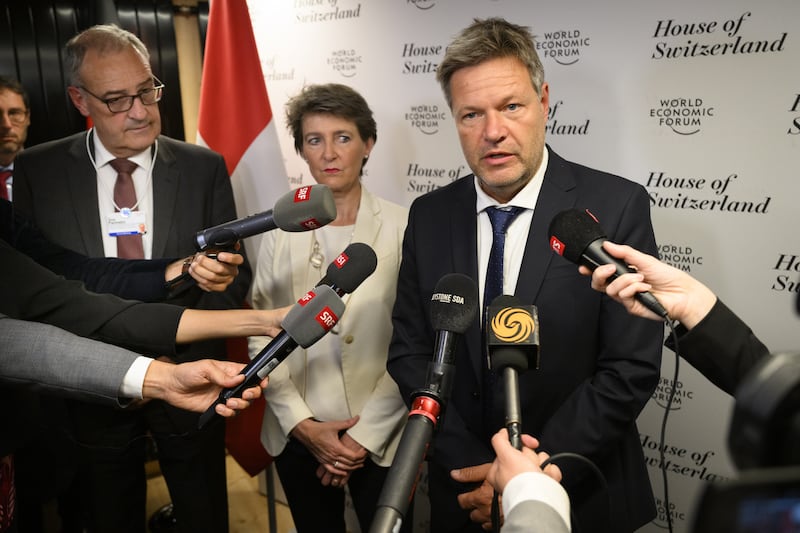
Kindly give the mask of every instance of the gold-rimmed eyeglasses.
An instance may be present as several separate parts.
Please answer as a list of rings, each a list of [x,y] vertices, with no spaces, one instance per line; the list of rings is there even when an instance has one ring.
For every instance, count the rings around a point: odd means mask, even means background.
[[[134,99],[139,98],[143,105],[153,105],[160,101],[165,86],[158,78],[153,77],[154,86],[140,91],[134,95],[124,95],[107,98],[102,98],[92,93],[85,86],[78,86],[78,88],[105,104],[111,113],[120,113],[129,111],[133,107]]]

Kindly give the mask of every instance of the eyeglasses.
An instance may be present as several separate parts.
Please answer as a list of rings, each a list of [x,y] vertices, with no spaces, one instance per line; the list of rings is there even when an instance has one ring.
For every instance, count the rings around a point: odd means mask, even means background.
[[[129,111],[133,106],[134,98],[139,98],[143,105],[153,105],[160,101],[164,87],[163,83],[155,77],[153,77],[154,87],[145,89],[134,95],[125,95],[104,99],[94,94],[83,86],[78,86],[78,88],[84,91],[98,100],[105,103],[111,113],[120,113]]]
[[[0,111],[0,121],[2,121],[2,118],[5,114],[13,125],[19,125],[24,123],[28,115],[28,111],[20,109],[12,109],[7,112]]]

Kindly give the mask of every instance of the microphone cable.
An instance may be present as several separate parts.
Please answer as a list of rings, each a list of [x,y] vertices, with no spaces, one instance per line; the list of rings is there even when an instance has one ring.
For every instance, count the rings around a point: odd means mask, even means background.
[[[662,475],[662,480],[664,495],[664,500],[663,504],[667,519],[667,528],[669,533],[673,533],[673,526],[670,508],[667,473],[665,454],[665,440],[667,420],[676,392],[679,373],[679,366],[680,356],[678,338],[674,321],[665,320],[666,324],[669,326],[675,349],[675,363],[671,390],[669,394],[661,424],[659,440],[660,440],[659,451],[660,464]]]
[[[598,466],[585,456],[571,452],[562,452],[551,456],[539,466],[542,470],[549,464],[556,464],[555,461],[564,459],[571,460],[575,460],[584,464],[589,468],[599,481],[602,489],[606,496],[605,508],[608,510],[607,521],[610,528],[611,520],[610,512],[611,506],[611,501],[607,481]],[[577,523],[577,518],[574,511],[570,505],[570,513],[573,523]]]

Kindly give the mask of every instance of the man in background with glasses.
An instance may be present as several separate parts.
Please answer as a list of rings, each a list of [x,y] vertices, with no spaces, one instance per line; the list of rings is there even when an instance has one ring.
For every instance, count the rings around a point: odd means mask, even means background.
[[[0,76],[0,197],[12,201],[12,188],[14,161],[16,157],[22,150],[26,141],[28,128],[30,124],[29,99],[27,93],[18,81],[4,76]]]
[[[157,258],[185,256],[194,252],[195,232],[236,218],[232,189],[223,158],[212,151],[162,136],[159,103],[165,87],[151,71],[148,49],[136,36],[113,25],[100,25],[81,32],[66,43],[64,61],[70,101],[94,126],[88,131],[26,149],[17,162],[14,186],[15,209],[33,221],[50,241],[88,256]],[[172,498],[175,522],[170,530],[200,532],[224,532],[228,530],[224,435],[224,424],[216,424],[199,432],[196,415],[154,400],[127,412],[76,402],[68,404],[77,446],[80,503],[88,531],[145,532],[146,482],[144,468],[146,435],[149,431],[155,441],[160,465]],[[247,261],[239,266],[239,275],[225,292],[203,295],[196,307],[218,309],[241,307],[249,288],[251,274]],[[180,354],[179,362],[208,357],[225,358],[225,341],[196,344]]]

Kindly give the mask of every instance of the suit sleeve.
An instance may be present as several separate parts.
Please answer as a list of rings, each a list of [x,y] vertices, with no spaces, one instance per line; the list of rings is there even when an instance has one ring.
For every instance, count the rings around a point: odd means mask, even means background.
[[[2,204],[3,222],[9,225],[4,231],[4,235],[17,250],[27,255],[46,268],[69,279],[82,281],[88,289],[94,292],[114,294],[122,298],[133,299],[144,301],[158,301],[166,299],[169,294],[165,286],[164,274],[166,267],[177,259],[130,260],[114,258],[90,258],[49,241],[31,221],[19,213],[11,214],[11,204],[4,200]]]
[[[79,335],[126,347],[147,353],[172,354],[175,350],[175,337],[183,308],[166,304],[147,304],[88,292],[81,282],[65,280],[37,264],[33,260],[17,251],[4,241],[0,241],[0,251],[2,255],[0,282],[0,312],[13,318],[47,323]]]
[[[127,350],[74,335],[50,325],[16,320],[0,315],[0,343],[4,347],[0,354],[0,378],[8,382],[32,385],[41,390],[77,398],[119,405],[118,392],[126,373],[138,355]]]
[[[768,348],[755,336],[750,328],[721,301],[717,300],[710,312],[693,329],[688,331],[680,325],[677,330],[679,344],[677,348],[681,356],[718,387],[729,394],[733,395],[740,382],[759,360],[769,354]],[[675,352],[676,348],[671,336],[665,344]]]
[[[580,454],[597,461],[612,451],[628,432],[655,389],[660,375],[661,345],[663,338],[663,323],[630,316],[623,307],[606,296],[601,295],[597,312],[586,316],[579,325],[582,335],[594,335],[597,345],[595,368],[591,376],[579,383],[547,420],[539,437],[543,449],[552,453],[568,451]],[[613,242],[623,242],[647,253],[656,254],[655,240],[650,219],[648,198],[643,188],[636,186],[629,189],[627,197],[615,197],[613,203],[622,207],[607,207],[607,216],[600,215],[602,221],[616,225],[604,228]],[[576,300],[576,306],[593,306],[596,295],[590,295],[583,300]],[[619,216],[609,215],[617,209]],[[593,316],[596,323],[590,323]]]
[[[516,506],[505,517],[504,523],[500,530],[501,533],[529,533],[534,530],[537,533],[568,533],[570,530],[561,517],[553,508],[542,502],[533,500],[528,500]]]

